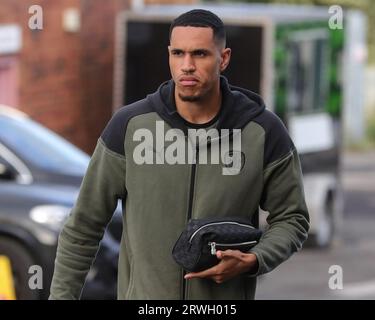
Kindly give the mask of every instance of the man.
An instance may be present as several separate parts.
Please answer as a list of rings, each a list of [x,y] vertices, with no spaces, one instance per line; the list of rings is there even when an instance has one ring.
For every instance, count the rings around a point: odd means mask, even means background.
[[[224,25],[216,15],[206,10],[192,10],[175,19],[170,28],[169,64],[173,79],[162,84],[156,92],[137,102],[122,108],[114,115],[99,139],[81,188],[78,200],[60,235],[50,299],[79,299],[83,283],[98,248],[98,244],[117,204],[118,199],[122,199],[124,209],[123,228],[119,260],[118,299],[251,299],[255,297],[256,277],[272,270],[300,248],[308,235],[309,219],[304,198],[300,165],[297,152],[282,122],[272,113],[266,110],[262,99],[253,92],[229,85],[226,79],[220,75],[228,66],[232,51],[226,47]],[[209,269],[195,273],[187,273],[174,262],[171,253],[174,244],[190,218],[226,217],[234,216],[252,219],[257,215],[259,206],[269,212],[268,221],[270,226],[256,246],[246,253],[235,250],[216,251],[220,263]],[[240,149],[225,154],[219,163],[200,163],[204,152],[209,153],[225,146],[228,134],[212,140],[211,148],[201,149],[189,138],[190,129],[203,129],[194,137],[200,139],[207,130],[214,129],[224,133],[237,131],[241,134],[231,134],[233,146],[240,139]],[[236,160],[232,153],[239,155],[232,172],[224,171],[230,165],[225,156]],[[185,156],[193,153],[195,162]]]

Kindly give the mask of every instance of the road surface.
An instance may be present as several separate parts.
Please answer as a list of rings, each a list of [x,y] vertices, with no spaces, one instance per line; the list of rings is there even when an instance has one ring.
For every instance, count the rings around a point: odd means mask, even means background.
[[[330,249],[322,250],[307,248],[296,254],[272,272],[259,279],[256,299],[375,299],[375,151],[364,154],[352,153],[345,153],[343,164],[343,181],[345,204],[342,225],[341,237]],[[342,289],[340,289],[340,283],[337,278],[342,270]],[[329,273],[330,266],[340,266],[335,268]],[[330,289],[329,283],[333,285],[337,289]]]

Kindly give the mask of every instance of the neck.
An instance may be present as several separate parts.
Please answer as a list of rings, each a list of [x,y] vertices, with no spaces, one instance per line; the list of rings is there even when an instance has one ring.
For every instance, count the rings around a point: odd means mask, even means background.
[[[199,124],[203,124],[208,122],[214,118],[220,110],[222,97],[220,89],[220,83],[218,83],[209,94],[205,97],[198,101],[190,102],[181,100],[177,92],[177,90],[175,87],[175,99],[177,112],[187,121],[191,123]]]

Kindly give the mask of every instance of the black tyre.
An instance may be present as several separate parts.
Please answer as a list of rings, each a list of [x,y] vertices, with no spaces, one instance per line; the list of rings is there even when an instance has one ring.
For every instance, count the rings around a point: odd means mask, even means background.
[[[335,232],[334,219],[334,211],[333,213],[334,200],[332,196],[329,196],[326,202],[325,211],[323,216],[320,220],[318,230],[316,233],[310,234],[306,242],[306,247],[323,248],[330,248],[332,244]]]
[[[18,242],[10,238],[0,236],[0,255],[7,256],[10,260],[13,276],[13,282],[15,287],[16,295],[16,300],[35,300],[39,299],[39,294],[38,290],[31,290],[28,285],[29,279],[32,275],[28,274],[29,267],[36,264],[34,260],[28,251]]]

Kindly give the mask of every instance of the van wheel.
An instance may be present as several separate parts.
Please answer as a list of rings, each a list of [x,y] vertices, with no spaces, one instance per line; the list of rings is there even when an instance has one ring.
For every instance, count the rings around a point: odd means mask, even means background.
[[[330,247],[333,241],[334,235],[334,214],[333,212],[334,200],[332,196],[329,196],[327,200],[324,214],[322,218],[320,219],[317,230],[315,233],[310,234],[306,242],[306,246],[320,248],[326,248]]]
[[[19,300],[35,300],[39,299],[39,294],[38,290],[31,290],[28,284],[30,275],[28,272],[30,266],[36,264],[34,260],[28,251],[20,244],[16,241],[9,238],[0,236],[0,255],[3,255],[9,258],[11,265],[13,277],[13,283],[15,287],[16,299]]]

